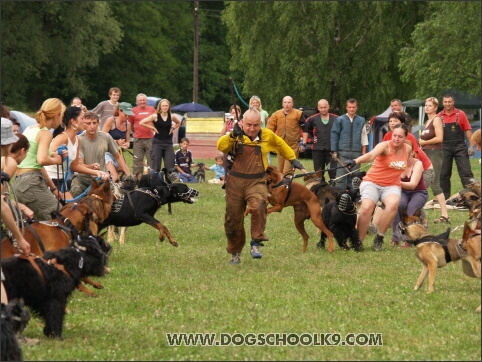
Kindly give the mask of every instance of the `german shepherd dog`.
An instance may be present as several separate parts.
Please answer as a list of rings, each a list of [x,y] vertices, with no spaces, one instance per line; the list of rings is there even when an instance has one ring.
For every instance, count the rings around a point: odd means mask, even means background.
[[[292,182],[292,174],[283,175],[275,166],[268,166],[265,179],[268,189],[268,200],[272,207],[267,208],[267,213],[277,212],[281,212],[284,207],[292,206],[294,210],[294,219],[295,227],[302,236],[303,240],[302,252],[306,252],[308,244],[309,237],[304,227],[304,221],[310,218],[314,225],[328,236],[329,241],[327,250],[331,253],[334,249],[333,240],[333,234],[325,225],[321,216],[321,207],[315,194],[311,192],[308,188],[301,184],[296,182]]]
[[[421,210],[419,208],[413,216],[408,216],[406,211],[402,212],[402,217],[400,225],[401,232],[408,237],[408,241],[416,246],[415,251],[416,257],[420,260],[423,265],[422,271],[415,285],[414,290],[418,290],[428,275],[429,279],[428,290],[429,294],[434,291],[434,285],[437,268],[442,268],[452,261],[456,261],[460,259],[465,260],[470,264],[470,268],[463,267],[464,273],[469,276],[481,278],[480,249],[480,230],[475,230],[470,229],[469,224],[465,221],[464,230],[464,235],[462,240],[454,238],[449,238],[450,232],[450,227],[446,232],[436,236],[429,234],[422,224],[420,217]]]
[[[465,189],[458,193],[468,207],[469,211],[469,216],[470,220],[469,222],[472,229],[481,229],[481,199],[480,195],[473,191]]]
[[[40,316],[45,323],[44,334],[48,337],[61,338],[66,307],[70,295],[80,283],[82,277],[91,276],[103,276],[107,257],[99,247],[98,236],[78,236],[68,247],[55,251],[46,251],[42,257],[21,255],[1,260],[1,267],[5,277],[4,285],[9,298],[23,298],[26,305],[32,309],[35,315]]]

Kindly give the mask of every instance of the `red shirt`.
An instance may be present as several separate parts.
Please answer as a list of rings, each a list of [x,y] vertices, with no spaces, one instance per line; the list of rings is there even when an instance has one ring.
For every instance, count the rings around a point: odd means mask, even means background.
[[[463,132],[464,131],[471,130],[471,126],[464,111],[458,109],[454,107],[453,112],[451,115],[447,114],[445,109],[444,109],[436,115],[442,118],[443,118],[443,123],[446,124],[456,123],[457,112],[459,112],[458,121],[459,126]]]
[[[134,116],[129,116],[129,121],[132,125],[134,132],[134,138],[153,138],[153,131],[146,127],[139,125],[139,122],[150,115],[154,114],[157,111],[151,106],[147,105],[146,107],[135,106],[132,110]]]

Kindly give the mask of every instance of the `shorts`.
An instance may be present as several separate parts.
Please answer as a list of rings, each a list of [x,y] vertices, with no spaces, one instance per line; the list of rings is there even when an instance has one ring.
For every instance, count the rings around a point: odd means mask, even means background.
[[[394,194],[399,196],[401,196],[401,187],[397,186],[381,186],[369,181],[362,181],[360,187],[361,199],[371,199],[376,205],[379,201],[383,201],[388,195]]]
[[[119,167],[119,165],[116,159],[115,158],[110,152],[106,152],[105,155],[105,164],[107,165],[109,163],[113,163],[113,164],[115,167]]]

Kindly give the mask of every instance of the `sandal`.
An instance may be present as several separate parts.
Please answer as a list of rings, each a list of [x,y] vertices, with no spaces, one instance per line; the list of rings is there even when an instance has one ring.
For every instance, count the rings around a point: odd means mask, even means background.
[[[439,218],[434,220],[434,223],[445,223],[450,224],[450,218],[448,217],[442,216]]]

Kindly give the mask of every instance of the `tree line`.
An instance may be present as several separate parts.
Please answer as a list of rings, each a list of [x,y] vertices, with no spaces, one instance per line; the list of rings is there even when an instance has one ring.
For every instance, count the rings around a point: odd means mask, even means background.
[[[227,80],[231,76],[244,100],[255,94],[261,97],[265,109],[272,112],[280,108],[283,95],[293,96],[296,106],[316,106],[318,99],[326,97],[335,111],[342,112],[347,98],[358,98],[360,113],[367,116],[379,113],[387,107],[391,98],[410,99],[438,95],[446,89],[455,88],[473,95],[480,95],[481,27],[481,3],[468,1],[434,2],[404,1],[400,2],[300,1],[199,1],[199,101],[215,110],[227,110],[232,101]],[[174,104],[192,101],[193,85],[194,1],[105,2],[91,1],[7,1],[0,2],[1,36],[1,98],[6,107],[21,110],[36,110],[44,99],[57,96],[68,103],[72,97],[79,96],[89,108],[108,98],[108,89],[115,85],[122,90],[121,100],[133,103],[138,93],[167,98]]]

